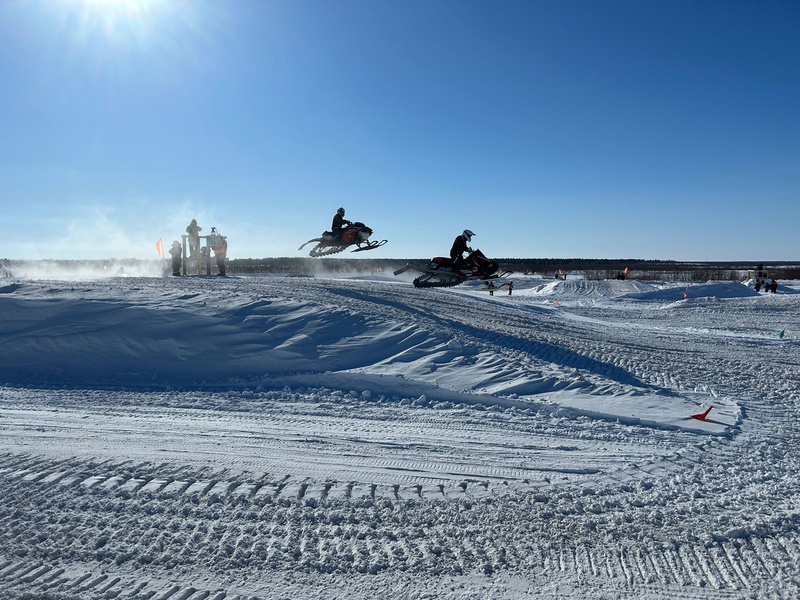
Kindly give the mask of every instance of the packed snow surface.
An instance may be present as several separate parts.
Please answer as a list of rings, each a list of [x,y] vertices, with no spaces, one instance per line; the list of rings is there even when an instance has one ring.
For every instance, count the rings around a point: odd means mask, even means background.
[[[777,294],[758,293],[747,283],[674,284],[630,281],[551,280],[513,276],[513,295],[503,286],[490,295],[480,282],[447,289],[415,289],[407,278],[374,273],[340,277],[109,277],[81,280],[9,278],[0,281],[0,597],[40,599],[137,598],[183,600],[254,598],[396,599],[663,598],[793,598],[800,595],[800,414],[800,282],[782,282]]]

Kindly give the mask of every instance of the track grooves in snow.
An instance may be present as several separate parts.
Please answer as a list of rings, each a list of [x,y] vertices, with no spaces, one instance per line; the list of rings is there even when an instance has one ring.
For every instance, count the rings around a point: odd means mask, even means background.
[[[195,566],[222,573],[257,564],[269,569],[296,565],[319,572],[377,573],[400,564],[404,570],[455,574],[476,568],[490,572],[531,568],[540,573],[570,573],[582,577],[622,577],[627,588],[653,583],[702,586],[723,591],[750,587],[749,579],[739,560],[729,559],[733,551],[761,577],[793,582],[798,547],[770,536],[715,542],[685,539],[666,547],[641,539],[620,548],[616,537],[607,544],[580,542],[580,527],[567,536],[546,529],[520,527],[517,531],[486,535],[480,524],[486,514],[506,511],[489,499],[466,495],[454,500],[437,487],[413,486],[407,489],[347,483],[339,493],[323,495],[330,484],[298,480],[274,484],[229,479],[195,485],[186,469],[177,470],[181,480],[158,477],[160,466],[152,465],[150,473],[136,472],[126,481],[149,482],[134,491],[122,484],[104,487],[103,483],[123,479],[109,463],[102,474],[86,476],[91,466],[69,461],[69,467],[84,473],[69,485],[48,481],[51,468],[62,468],[64,461],[51,463],[18,455],[6,455],[0,478],[9,500],[0,509],[0,547],[24,548],[30,557],[19,561],[5,556],[0,573],[0,589],[53,589],[85,592],[100,590],[110,598],[118,590],[138,588],[142,583],[123,574],[112,575],[114,565],[132,561],[144,564]],[[91,559],[109,564],[108,573],[65,573],[54,561],[67,559],[77,564]],[[221,594],[221,590],[204,589],[194,581],[183,584],[165,584],[156,594]],[[40,506],[39,517],[29,520],[13,508],[27,502]],[[526,510],[553,511],[556,499],[543,503],[529,503]],[[314,514],[314,529],[292,525],[301,513],[305,522]],[[575,519],[591,526],[590,509],[582,516],[574,512]],[[64,505],[79,508],[80,514],[63,513]],[[153,587],[137,592],[147,598]],[[523,505],[530,494],[516,497]],[[135,469],[142,472],[149,466],[139,464]],[[565,496],[573,504],[579,500]]]

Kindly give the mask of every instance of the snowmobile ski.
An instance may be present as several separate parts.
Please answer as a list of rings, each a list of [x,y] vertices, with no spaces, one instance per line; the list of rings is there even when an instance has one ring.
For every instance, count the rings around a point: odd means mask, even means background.
[[[387,243],[388,240],[384,240],[378,241],[372,241],[364,242],[358,245],[359,246],[355,249],[351,252],[358,252],[375,249]]]

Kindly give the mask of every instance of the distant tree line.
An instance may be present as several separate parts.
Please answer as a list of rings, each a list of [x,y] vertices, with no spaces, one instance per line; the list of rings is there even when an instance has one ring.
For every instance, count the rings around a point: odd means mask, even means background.
[[[615,279],[622,275],[627,279],[651,280],[655,279],[677,281],[742,280],[751,275],[755,276],[760,266],[765,276],[781,279],[800,279],[800,262],[783,262],[772,264],[742,261],[724,262],[685,262],[665,260],[624,259],[546,258],[496,258],[502,269],[522,274],[555,277],[561,272],[562,276],[579,273],[590,279]],[[428,259],[402,259],[337,257],[327,258],[291,257],[256,259],[237,259],[229,261],[230,272],[247,273],[272,273],[295,274],[365,272],[391,272],[409,263],[424,266]]]
[[[502,269],[521,274],[551,277],[579,274],[589,279],[614,279],[619,278],[643,280],[692,281],[725,280],[739,281],[758,276],[780,279],[800,280],[800,261],[782,261],[768,264],[748,261],[716,262],[685,262],[666,260],[624,259],[546,258],[496,258]],[[232,274],[282,274],[303,275],[358,272],[389,273],[409,263],[424,266],[428,259],[354,258],[339,255],[330,258],[284,257],[234,259],[228,260],[228,272]],[[160,267],[165,263],[159,260],[116,259],[96,260],[11,260],[11,267],[34,269],[38,263],[45,263],[68,271],[88,268],[111,275],[136,266]]]

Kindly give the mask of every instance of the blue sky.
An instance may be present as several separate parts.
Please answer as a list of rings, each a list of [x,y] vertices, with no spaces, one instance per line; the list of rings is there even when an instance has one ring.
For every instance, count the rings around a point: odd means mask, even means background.
[[[689,260],[798,260],[797,226],[800,219],[800,2],[782,1],[410,0],[3,0],[0,4],[0,192],[5,234],[0,253],[10,258],[154,258],[156,239],[176,240],[192,218],[229,236],[229,257],[303,256],[297,246],[327,229],[337,207],[374,228],[374,238],[390,242],[369,257],[423,258],[447,253],[454,236],[467,227],[478,233],[472,244],[492,257],[633,258]]]

